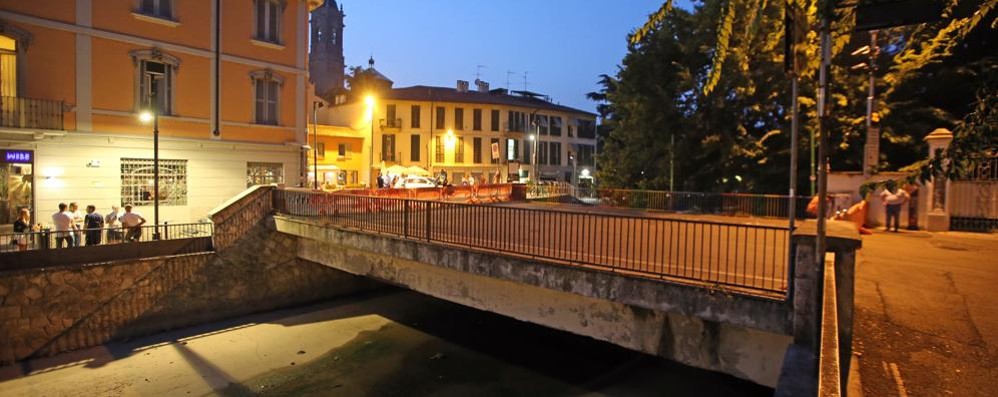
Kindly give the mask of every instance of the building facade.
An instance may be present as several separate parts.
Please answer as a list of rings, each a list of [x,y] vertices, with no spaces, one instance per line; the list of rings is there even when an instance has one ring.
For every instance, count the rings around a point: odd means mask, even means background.
[[[473,177],[477,181],[501,182],[534,180],[578,183],[580,177],[594,173],[594,157],[596,145],[596,114],[555,104],[533,93],[489,89],[487,83],[476,82],[476,89],[470,89],[468,82],[458,81],[455,88],[420,86],[393,88],[372,93],[373,100],[369,107],[358,103],[326,110],[327,115],[319,119],[320,138],[323,130],[321,124],[343,125],[362,146],[358,153],[363,160],[360,181],[368,184],[380,172],[393,169],[418,167],[434,177],[444,171],[450,181],[459,183],[464,177]],[[341,167],[334,158],[329,158],[325,166]]]
[[[321,0],[59,0],[44,1],[0,0],[0,149],[5,152],[0,169],[0,225],[9,224],[18,207],[32,208],[36,222],[46,223],[60,201],[95,205],[104,212],[112,205],[132,203],[151,220],[153,198],[159,197],[161,221],[186,222],[203,218],[213,208],[254,183],[286,183],[293,186],[302,183],[310,92],[307,67],[308,11],[322,4]],[[152,190],[153,126],[140,121],[138,115],[144,111],[157,112],[160,137],[160,190]]]

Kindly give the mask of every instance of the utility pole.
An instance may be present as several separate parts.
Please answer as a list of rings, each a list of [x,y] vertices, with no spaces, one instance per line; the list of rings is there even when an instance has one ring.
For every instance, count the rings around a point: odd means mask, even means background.
[[[867,135],[864,150],[863,173],[866,178],[870,177],[877,169],[879,158],[879,146],[880,134],[879,125],[875,125],[874,120],[874,115],[876,111],[875,94],[875,74],[877,69],[876,64],[876,60],[879,54],[879,47],[877,43],[878,30],[870,30],[870,44],[868,48],[869,58],[867,64],[869,75],[869,87],[867,101],[867,110],[866,119]]]

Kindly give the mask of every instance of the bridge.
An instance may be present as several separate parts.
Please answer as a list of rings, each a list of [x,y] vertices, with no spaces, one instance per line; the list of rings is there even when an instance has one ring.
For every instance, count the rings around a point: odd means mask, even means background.
[[[306,299],[369,288],[369,279],[400,286],[456,303],[604,341],[700,368],[722,372],[775,388],[778,395],[807,395],[838,387],[846,378],[851,339],[852,271],[859,239],[854,230],[832,226],[829,245],[834,261],[818,261],[814,255],[814,235],[808,223],[791,233],[784,220],[774,219],[648,212],[648,207],[691,207],[683,195],[626,192],[609,201],[618,204],[607,207],[535,203],[509,199],[526,196],[510,185],[425,191],[379,191],[330,193],[263,186],[254,187],[224,204],[212,216],[209,252],[160,257],[135,263],[117,262],[107,269],[128,274],[111,294],[77,302],[77,311],[59,313],[34,295],[47,296],[50,288],[61,299],[72,299],[60,284],[63,277],[88,280],[79,292],[105,290],[104,266],[68,269],[39,294],[23,290],[24,299],[10,300],[10,324],[32,324],[37,313],[65,319],[57,325],[49,320],[44,336],[11,327],[8,343],[0,344],[5,359],[19,360],[99,344],[115,338],[205,320],[212,310],[243,312]],[[767,213],[787,213],[778,198],[761,198],[762,206],[724,198],[712,199],[722,209],[766,208]],[[36,274],[28,268],[0,284],[7,285]]]
[[[819,279],[824,279],[824,269],[813,261],[813,233],[801,231],[793,237],[783,221],[725,217],[702,217],[559,205],[508,203],[485,205],[275,189],[270,197],[278,232],[298,237],[298,257],[350,273],[409,288],[435,297],[605,341],[701,368],[723,372],[772,387],[809,375],[793,376],[794,367],[814,368],[818,362],[800,351],[817,353],[822,311]],[[856,239],[847,227],[839,230],[830,250],[838,254],[831,268],[852,269]],[[851,306],[843,308],[843,340],[851,340]],[[841,275],[851,283],[851,273]]]

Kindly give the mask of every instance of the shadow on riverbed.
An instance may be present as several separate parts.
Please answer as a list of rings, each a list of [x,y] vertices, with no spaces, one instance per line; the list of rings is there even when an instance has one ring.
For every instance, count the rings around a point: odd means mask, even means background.
[[[352,342],[315,357],[303,353],[302,360],[289,366],[218,391],[221,396],[269,395],[280,396],[541,396],[607,395],[612,396],[752,396],[772,395],[770,389],[725,375],[691,368],[587,338],[468,308],[408,291],[393,291],[408,303],[402,311],[375,305],[365,312],[363,304],[350,311],[358,315],[372,314],[391,319],[391,323],[375,331],[361,332]],[[294,316],[275,319],[274,323],[292,326],[312,316]]]

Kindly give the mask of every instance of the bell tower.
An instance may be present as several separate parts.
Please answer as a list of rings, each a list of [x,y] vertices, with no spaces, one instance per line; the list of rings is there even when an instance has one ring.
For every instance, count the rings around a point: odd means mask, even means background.
[[[315,86],[316,95],[330,100],[338,91],[343,89],[344,85],[345,62],[343,51],[344,12],[342,6],[338,7],[335,0],[326,0],[324,4],[311,12],[311,34],[309,60],[309,71],[311,79]]]

